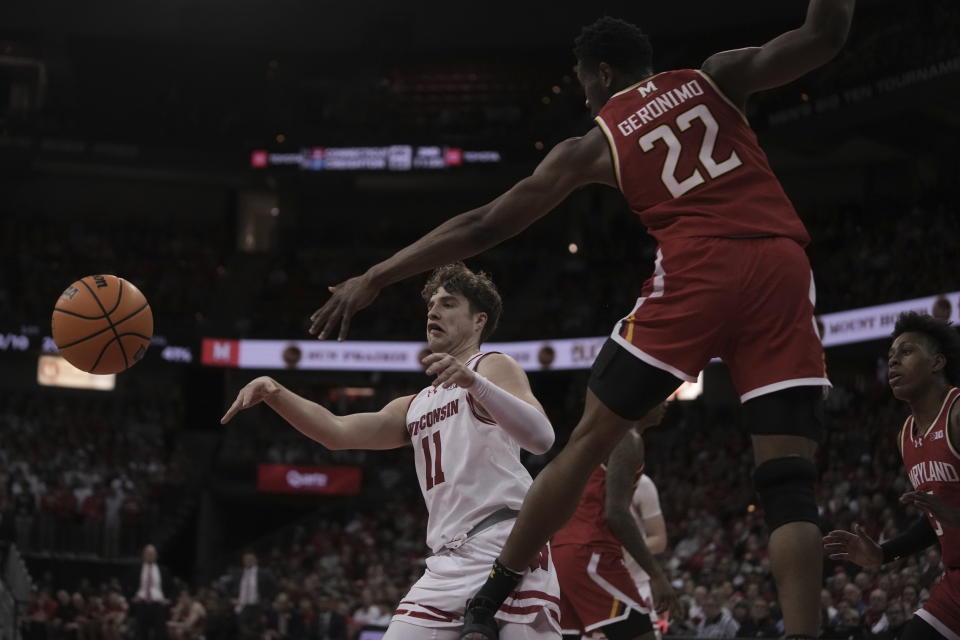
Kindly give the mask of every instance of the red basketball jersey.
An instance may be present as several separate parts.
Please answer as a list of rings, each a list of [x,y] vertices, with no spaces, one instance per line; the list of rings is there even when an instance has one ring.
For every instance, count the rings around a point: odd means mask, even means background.
[[[630,206],[661,245],[672,239],[698,236],[721,237],[786,236],[805,246],[810,237],[769,165],[745,116],[702,71],[688,69],[659,73],[610,97],[596,119],[611,147],[619,187]]]
[[[597,468],[591,475],[576,512],[562,529],[555,534],[551,541],[552,546],[569,545],[591,546],[599,551],[621,552],[621,543],[610,529],[605,516],[605,497],[606,464]]]
[[[916,433],[913,416],[907,418],[901,430],[900,439],[903,460],[909,478],[915,490],[930,492],[954,507],[960,506],[960,451],[957,447],[958,443],[951,442],[949,431],[949,418],[952,407],[960,397],[960,389],[955,387],[950,389],[933,424],[923,433]],[[944,566],[950,568],[960,568],[960,526],[944,525],[930,515],[930,522],[939,537]]]

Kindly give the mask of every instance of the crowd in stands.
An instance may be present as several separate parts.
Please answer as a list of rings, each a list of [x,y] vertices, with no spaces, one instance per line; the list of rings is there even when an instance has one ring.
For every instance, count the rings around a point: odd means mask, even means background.
[[[0,442],[0,534],[27,552],[86,554],[107,557],[136,554],[146,534],[156,526],[165,495],[183,481],[182,456],[169,454],[167,438],[176,420],[176,400],[168,395],[122,396],[77,396],[58,391],[6,391],[0,394],[0,430],[5,435]]]

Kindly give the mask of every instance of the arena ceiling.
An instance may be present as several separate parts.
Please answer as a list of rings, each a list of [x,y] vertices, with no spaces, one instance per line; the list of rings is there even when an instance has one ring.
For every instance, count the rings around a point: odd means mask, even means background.
[[[138,0],[77,2],[57,0],[0,3],[0,32],[21,33],[53,38],[81,35],[115,38],[160,39],[176,42],[264,47],[279,46],[290,49],[323,51],[444,50],[486,50],[567,46],[580,27],[605,13],[634,21],[656,36],[669,37],[728,29],[739,31],[762,24],[798,25],[804,14],[807,0],[680,0],[651,2],[614,0],[559,2],[477,2],[426,0],[410,3],[381,0]],[[890,0],[860,0],[860,8],[882,5]]]

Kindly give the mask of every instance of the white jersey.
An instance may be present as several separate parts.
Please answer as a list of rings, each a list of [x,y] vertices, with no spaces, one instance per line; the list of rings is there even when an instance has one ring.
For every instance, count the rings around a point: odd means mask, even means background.
[[[631,515],[635,518],[642,533],[647,536],[642,520],[660,515],[662,512],[660,506],[658,492],[654,482],[644,473],[639,479],[632,498],[630,507]],[[640,584],[649,582],[649,575],[639,566],[631,555],[624,549],[625,564],[635,583]]]
[[[520,462],[520,445],[492,420],[477,413],[475,402],[466,389],[427,386],[413,398],[407,410],[407,428],[414,452],[417,474],[428,512],[427,544],[434,553],[461,545],[473,527],[486,517],[505,507],[518,510],[532,482],[530,474]],[[474,370],[485,354],[476,354],[465,365]]]

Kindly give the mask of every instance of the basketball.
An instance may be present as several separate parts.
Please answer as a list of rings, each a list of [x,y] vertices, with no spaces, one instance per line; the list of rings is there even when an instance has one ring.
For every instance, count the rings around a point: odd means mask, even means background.
[[[110,374],[124,371],[143,358],[153,333],[153,319],[150,307],[143,294],[130,282],[112,275],[91,275],[75,282],[64,291],[56,302],[52,318],[52,336],[61,356],[77,368],[93,374]]]

